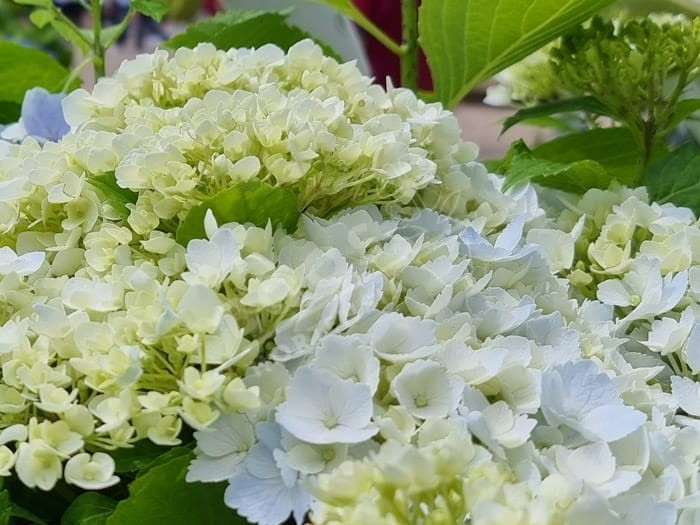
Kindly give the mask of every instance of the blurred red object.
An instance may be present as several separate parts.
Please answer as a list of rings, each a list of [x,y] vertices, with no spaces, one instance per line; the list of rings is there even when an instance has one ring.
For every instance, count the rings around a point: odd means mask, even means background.
[[[222,8],[218,0],[203,0],[202,6],[204,11],[208,14],[213,15],[218,12],[222,10]]]
[[[375,24],[398,43],[401,41],[401,0],[353,0],[357,7]],[[378,82],[384,84],[387,76],[391,78],[394,85],[400,85],[400,70],[398,57],[385,47],[381,43],[366,32],[362,31],[365,46],[372,68],[374,76]],[[421,50],[419,60],[419,88],[425,90],[432,90],[432,81],[425,56]]]

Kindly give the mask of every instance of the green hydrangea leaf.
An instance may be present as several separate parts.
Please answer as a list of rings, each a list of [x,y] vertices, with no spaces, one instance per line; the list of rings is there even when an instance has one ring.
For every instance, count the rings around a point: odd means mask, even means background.
[[[654,201],[661,203],[670,202],[677,206],[684,206],[693,210],[696,215],[700,215],[700,147],[696,144],[691,142],[686,144],[664,157],[651,164],[647,175],[646,182],[650,198]]]
[[[53,30],[57,32],[61,37],[79,48],[82,53],[86,54],[90,53],[94,35],[91,30],[83,29],[74,25],[69,21],[56,17],[49,22]]]
[[[594,160],[606,169],[611,178],[627,185],[634,185],[642,168],[642,161],[639,149],[633,137],[627,128],[618,127],[597,129],[566,135],[540,145],[533,150],[536,156],[549,160],[566,163],[586,159]],[[659,144],[654,152],[654,156],[665,153],[665,145]]]
[[[231,222],[250,223],[260,227],[265,227],[269,220],[273,226],[282,227],[291,232],[295,229],[300,216],[298,199],[293,192],[284,188],[276,187],[260,181],[250,181],[240,183],[219,193],[210,199],[191,209],[177,231],[176,239],[179,243],[185,246],[190,240],[205,237],[204,220],[207,210],[211,209],[218,223],[222,224]]]
[[[108,517],[112,514],[117,504],[115,500],[96,492],[86,492],[77,497],[66,511],[61,519],[61,525],[105,525]]]
[[[0,40],[0,101],[21,104],[26,91],[34,87],[42,87],[51,92],[57,92],[61,89],[69,74],[66,68],[45,52],[32,48],[7,41]]]
[[[196,483],[186,483],[185,478],[188,466],[195,454],[185,447],[176,447],[160,457],[157,465],[131,483],[128,498],[118,503],[113,513],[107,520],[106,525],[163,525],[222,524],[241,525],[248,523],[225,505],[222,497],[227,483],[210,484]]]
[[[637,186],[641,172],[644,168],[639,148],[632,135],[628,129],[623,127],[596,129],[565,135],[540,145],[533,149],[533,153],[538,157],[559,162],[573,162],[584,159],[594,160],[606,169],[611,178],[629,186]],[[668,153],[668,148],[665,143],[661,142],[654,145],[651,154],[652,161],[662,157]]]
[[[132,204],[136,203],[138,196],[137,192],[118,186],[114,172],[111,172],[87,178],[88,182],[102,192],[112,206],[124,217],[129,216],[129,210],[126,204]]]
[[[54,20],[56,16],[56,14],[53,10],[49,9],[45,9],[36,9],[30,13],[29,17],[33,24],[39,28],[43,28]]]
[[[52,0],[13,0],[13,2],[17,4],[24,5],[34,6],[48,8],[52,7]]]
[[[109,452],[110,456],[115,460],[115,469],[117,473],[127,473],[147,470],[155,464],[159,457],[169,450],[169,447],[160,446],[155,444],[149,440],[145,439],[139,441],[129,448],[120,448]]]
[[[438,98],[449,107],[454,106],[479,83],[512,64],[522,59],[592,16],[602,8],[610,4],[615,0],[481,0],[423,0],[419,14],[420,42],[425,52],[432,72]]]
[[[611,179],[609,173],[596,161],[587,159],[566,163],[549,160],[536,156],[521,139],[513,143],[504,163],[506,178],[504,189],[532,181],[542,185],[574,193],[582,193],[591,188],[607,188]]]
[[[669,126],[672,129],[678,125],[692,114],[700,110],[700,98],[693,98],[689,99],[685,99],[678,102],[675,107]]]
[[[0,490],[0,525],[9,525],[11,516],[11,512],[10,507],[11,506],[10,497],[9,493],[5,490]]]
[[[17,505],[11,500],[11,496],[9,491],[4,489],[4,483],[0,483],[0,525],[9,525],[14,522],[11,518],[20,518],[24,524],[25,523],[40,525],[47,525],[44,521],[31,512]]]
[[[577,97],[546,103],[522,109],[504,120],[501,133],[506,131],[513,126],[522,122],[527,122],[536,119],[562,113],[581,111],[598,115],[612,116],[609,109],[595,97],[587,96],[582,97]]]
[[[613,179],[627,185],[635,185],[643,168],[638,146],[628,129],[620,127],[596,129],[562,136],[538,146],[531,151],[523,144],[515,143],[501,164],[500,169],[508,175],[507,186],[530,180],[542,185],[579,193],[591,188],[607,188]],[[652,152],[652,158],[657,159],[668,153],[665,144],[657,144]],[[546,171],[538,176],[537,169]]]
[[[21,104],[13,102],[8,102],[0,101],[0,124],[6,124],[16,122],[18,121],[21,115]]]
[[[169,4],[168,0],[131,0],[131,8],[160,22],[169,9]]]
[[[291,10],[277,11],[231,10],[193,24],[189,25],[184,32],[174,36],[163,44],[166,48],[175,49],[182,47],[193,47],[202,42],[209,42],[213,44],[219,49],[225,50],[238,47],[259,47],[268,43],[276,44],[285,51],[295,43],[307,38],[313,38],[308,33],[297,27],[287,24],[286,20]],[[327,45],[315,39],[323,49],[326,55],[338,58],[337,53]]]

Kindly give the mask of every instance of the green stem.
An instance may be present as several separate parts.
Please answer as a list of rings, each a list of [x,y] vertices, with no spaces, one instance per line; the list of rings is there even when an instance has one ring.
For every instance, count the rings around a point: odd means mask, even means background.
[[[360,27],[380,42],[388,49],[395,54],[400,56],[403,52],[402,47],[392,39],[358,10],[356,8],[351,12],[343,12],[347,15]]]
[[[63,85],[61,91],[65,93],[68,90],[75,80],[81,73],[84,68],[88,65],[93,62],[93,57],[94,56],[90,55],[83,60],[73,69]]]
[[[109,40],[103,45],[105,51],[111,47],[120,37],[124,32],[134,17],[137,12],[131,7],[122,21],[119,23],[118,28]]]
[[[400,56],[401,86],[412,90],[416,93],[418,86],[418,5],[416,0],[401,0],[402,27],[402,52]]]
[[[92,0],[91,7],[92,5],[93,31],[94,37],[93,46],[93,55],[94,59],[93,66],[94,67],[95,83],[100,78],[105,76],[105,50],[101,42],[102,16],[100,0]]]
[[[665,106],[665,110],[659,120],[659,124],[661,129],[660,134],[661,136],[665,136],[673,130],[671,123],[677,105],[681,95],[690,82],[689,77],[689,71],[684,68],[680,72],[674,88],[668,98],[668,102]]]
[[[69,18],[57,7],[53,4],[51,4],[51,10],[57,19],[61,21],[66,29],[70,32],[70,36],[66,36],[64,37],[74,44],[82,48],[89,48],[92,44],[89,38],[85,34],[81,32],[79,28],[75,26],[70,18]]]

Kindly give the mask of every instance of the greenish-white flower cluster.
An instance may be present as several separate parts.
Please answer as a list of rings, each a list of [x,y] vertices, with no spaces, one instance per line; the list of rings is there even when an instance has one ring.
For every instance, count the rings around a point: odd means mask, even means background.
[[[298,195],[301,209],[322,214],[365,203],[409,202],[418,190],[431,184],[454,163],[473,159],[474,148],[453,139],[458,132],[456,119],[439,105],[422,103],[410,90],[384,90],[359,73],[353,63],[341,64],[322,55],[320,48],[307,40],[292,47],[287,55],[273,45],[254,50],[217,51],[211,44],[177,51],[172,59],[164,50],[124,64],[112,79],[102,79],[91,94],[82,89],[70,95],[64,103],[66,118],[74,129],[81,129],[77,154],[84,169],[93,174],[114,172],[119,186],[140,193],[127,222],[136,233],[143,234],[179,219],[191,206],[239,182],[257,179],[292,190]]]
[[[524,59],[498,73],[494,77],[494,83],[486,88],[485,104],[496,106],[532,106],[542,102],[563,98],[567,93],[556,76],[556,72],[550,62],[550,53],[553,43],[533,53]]]
[[[225,502],[254,523],[276,525],[291,515],[317,523],[435,524],[694,523],[697,519],[700,395],[697,387],[700,279],[700,229],[689,210],[649,204],[643,190],[594,191],[557,209],[545,208],[531,185],[503,190],[503,179],[473,160],[474,148],[460,140],[455,118],[439,106],[424,104],[408,91],[375,87],[350,64],[338,65],[306,41],[284,53],[275,47],[222,52],[206,45],[174,54],[145,55],[123,65],[115,77],[67,97],[64,108],[73,130],[58,143],[9,145],[0,163],[0,476],[16,474],[26,486],[49,490],[61,479],[91,491],[118,483],[111,451],[144,440],[166,446],[180,445],[185,425],[195,431],[197,457],[188,471],[189,482],[228,482]],[[174,234],[193,208],[223,190],[254,179],[293,191],[303,215],[296,231],[221,221],[211,209],[203,218],[203,235],[182,246]]]
[[[271,229],[237,227],[181,247],[172,234],[189,209],[224,188],[255,178],[294,190],[303,209],[319,213],[367,202],[408,202],[421,187],[439,183],[437,175],[474,154],[474,147],[452,140],[458,128],[454,117],[437,105],[426,105],[405,89],[386,92],[361,75],[352,64],[341,65],[321,55],[319,47],[304,41],[285,53],[274,47],[223,53],[209,45],[178,51],[172,59],[164,51],[125,63],[114,78],[101,80],[92,92],[75,91],[64,102],[65,116],[73,130],[60,141],[40,145],[29,137],[20,146],[4,143],[0,166],[0,322],[2,473],[9,474],[14,466],[24,484],[48,490],[62,477],[88,489],[96,486],[76,475],[76,469],[107,485],[115,482],[113,461],[101,452],[89,459],[84,451],[128,446],[143,438],[161,445],[178,445],[183,422],[203,430],[221,414],[259,405],[258,390],[242,384],[242,371],[266,349],[280,321],[298,310],[305,284],[302,267],[277,263]],[[106,177],[112,180],[117,193],[106,193],[96,182]]]

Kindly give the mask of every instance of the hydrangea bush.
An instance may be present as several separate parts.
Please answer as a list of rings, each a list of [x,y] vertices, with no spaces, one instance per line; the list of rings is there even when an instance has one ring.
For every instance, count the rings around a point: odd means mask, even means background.
[[[167,447],[197,443],[187,482],[226,482],[225,503],[253,523],[276,525],[291,515],[298,523],[479,524],[695,523],[700,517],[697,500],[700,453],[700,327],[700,230],[690,209],[650,203],[645,190],[614,186],[575,197],[522,184],[505,190],[503,178],[476,162],[476,146],[461,141],[455,117],[438,104],[425,104],[409,90],[375,86],[351,64],[338,64],[308,40],[284,52],[275,46],[219,51],[209,45],[139,56],[90,91],[75,90],[62,102],[70,132],[57,142],[3,145],[0,167],[0,476],[16,475],[25,486],[48,492],[61,480],[86,490],[100,490],[120,483],[114,456],[145,441]],[[298,223],[277,222],[274,208],[261,223],[253,211],[264,207],[272,189],[286,192],[279,202],[301,216]],[[231,222],[224,200],[240,187],[255,189],[234,195],[256,220]]]

